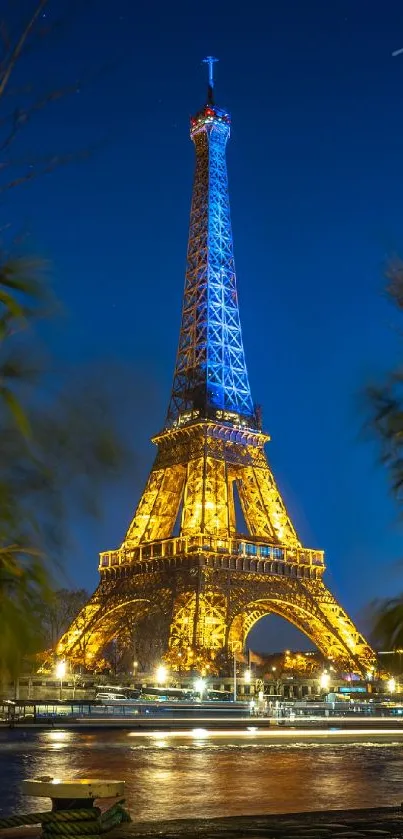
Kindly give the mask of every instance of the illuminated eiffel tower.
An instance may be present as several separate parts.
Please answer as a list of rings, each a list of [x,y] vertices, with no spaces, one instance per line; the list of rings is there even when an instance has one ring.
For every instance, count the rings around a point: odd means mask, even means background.
[[[57,653],[91,668],[109,642],[130,631],[131,637],[160,639],[162,654],[171,667],[183,670],[209,668],[213,673],[226,655],[242,651],[248,632],[260,617],[275,612],[304,632],[330,660],[345,668],[363,672],[375,664],[375,654],[321,579],[325,569],[323,551],[302,547],[266,459],[264,447],[269,438],[262,430],[260,417],[252,399],[245,360],[238,306],[225,151],[230,132],[230,115],[213,102],[213,58],[208,58],[209,80],[207,104],[191,118],[190,133],[196,156],[181,329],[171,397],[164,429],[152,439],[158,450],[148,481],[120,549],[100,554],[100,585],[58,644]],[[239,532],[236,516],[240,506],[248,533]]]

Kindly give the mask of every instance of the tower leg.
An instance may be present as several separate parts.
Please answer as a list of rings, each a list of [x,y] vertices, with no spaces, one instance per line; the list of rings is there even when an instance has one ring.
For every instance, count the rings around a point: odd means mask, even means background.
[[[129,548],[135,547],[143,541],[147,542],[169,538],[173,531],[178,514],[186,476],[186,468],[178,463],[161,469],[152,469],[147,484],[133,519],[126,535],[123,546]]]
[[[251,534],[255,536],[265,537],[277,541],[281,544],[290,547],[300,547],[300,543],[270,469],[263,452],[259,452],[254,465],[248,465],[239,470],[237,481],[238,490],[244,516]]]
[[[185,669],[200,669],[207,673],[219,672],[215,663],[218,655],[225,649],[226,637],[226,619],[227,607],[226,598],[220,589],[214,589],[207,583],[203,572],[198,572],[198,580],[194,582],[192,590],[184,591],[177,597],[170,629],[169,646],[167,654],[167,659],[172,666],[176,668],[179,664]]]

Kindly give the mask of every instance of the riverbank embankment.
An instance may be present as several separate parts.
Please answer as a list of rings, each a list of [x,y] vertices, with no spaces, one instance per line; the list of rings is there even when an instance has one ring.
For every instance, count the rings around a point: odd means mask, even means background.
[[[401,806],[379,808],[348,810],[332,810],[328,811],[232,817],[205,819],[185,819],[155,822],[144,822],[125,824],[108,833],[108,839],[151,839],[157,837],[168,839],[244,839],[365,839],[365,837],[382,837],[394,839],[403,839],[403,812]],[[0,839],[40,839],[40,830],[36,827],[0,830]]]

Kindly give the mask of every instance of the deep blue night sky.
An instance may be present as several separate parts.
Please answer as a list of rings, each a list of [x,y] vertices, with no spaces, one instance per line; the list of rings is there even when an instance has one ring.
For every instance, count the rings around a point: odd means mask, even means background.
[[[326,548],[329,585],[355,618],[373,597],[393,593],[401,588],[401,572],[394,567],[403,554],[402,529],[373,447],[359,438],[363,415],[358,396],[365,384],[399,359],[399,316],[382,297],[382,265],[386,255],[403,249],[403,56],[391,58],[392,51],[403,46],[403,7],[400,0],[339,0],[325,4],[322,0],[242,3],[224,0],[209,4],[96,0],[78,4],[65,29],[20,65],[19,76],[42,80],[42,89],[83,78],[81,92],[42,112],[20,140],[21,147],[65,151],[97,145],[89,161],[68,166],[7,196],[6,209],[13,222],[29,231],[31,246],[53,260],[56,290],[69,311],[51,337],[57,354],[70,363],[110,357],[126,362],[119,405],[130,419],[139,465],[129,485],[114,487],[106,501],[104,520],[97,523],[75,522],[76,545],[69,559],[69,582],[93,588],[97,580],[97,552],[120,543],[154,457],[148,438],[162,426],[169,395],[179,328],[193,168],[193,150],[188,131],[188,116],[205,101],[205,71],[200,62],[205,53],[218,54],[216,100],[233,114],[228,156],[233,229],[245,350],[254,399],[263,406],[264,424],[271,437],[269,457],[291,513],[306,544]],[[253,641],[260,648],[300,642],[293,630],[271,640],[260,625]],[[49,3],[49,18],[72,5],[61,0]],[[20,9],[33,7],[31,0],[21,0]]]

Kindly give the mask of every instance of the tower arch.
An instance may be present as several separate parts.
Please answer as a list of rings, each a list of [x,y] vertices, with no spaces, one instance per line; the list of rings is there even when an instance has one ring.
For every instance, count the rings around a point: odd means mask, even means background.
[[[111,598],[109,605],[105,604],[102,594],[98,589],[88,603],[84,606],[60,641],[57,648],[57,654],[75,663],[91,668],[100,657],[103,651],[111,641],[115,639],[124,643],[135,642],[139,629],[146,619],[153,618],[156,626],[162,635],[162,624],[166,623],[165,630],[166,639],[160,639],[167,644],[169,633],[170,619],[167,612],[163,596],[159,603],[155,598],[138,596],[133,592],[117,599]]]
[[[272,614],[282,618],[291,624],[308,638],[323,655],[330,659],[341,660],[344,654],[346,661],[351,657],[347,648],[343,652],[341,641],[331,630],[324,619],[319,616],[313,616],[304,608],[295,606],[279,600],[269,598],[248,603],[242,612],[238,613],[233,619],[228,631],[228,645],[231,650],[241,652],[245,647],[247,637],[252,629],[260,619]]]

